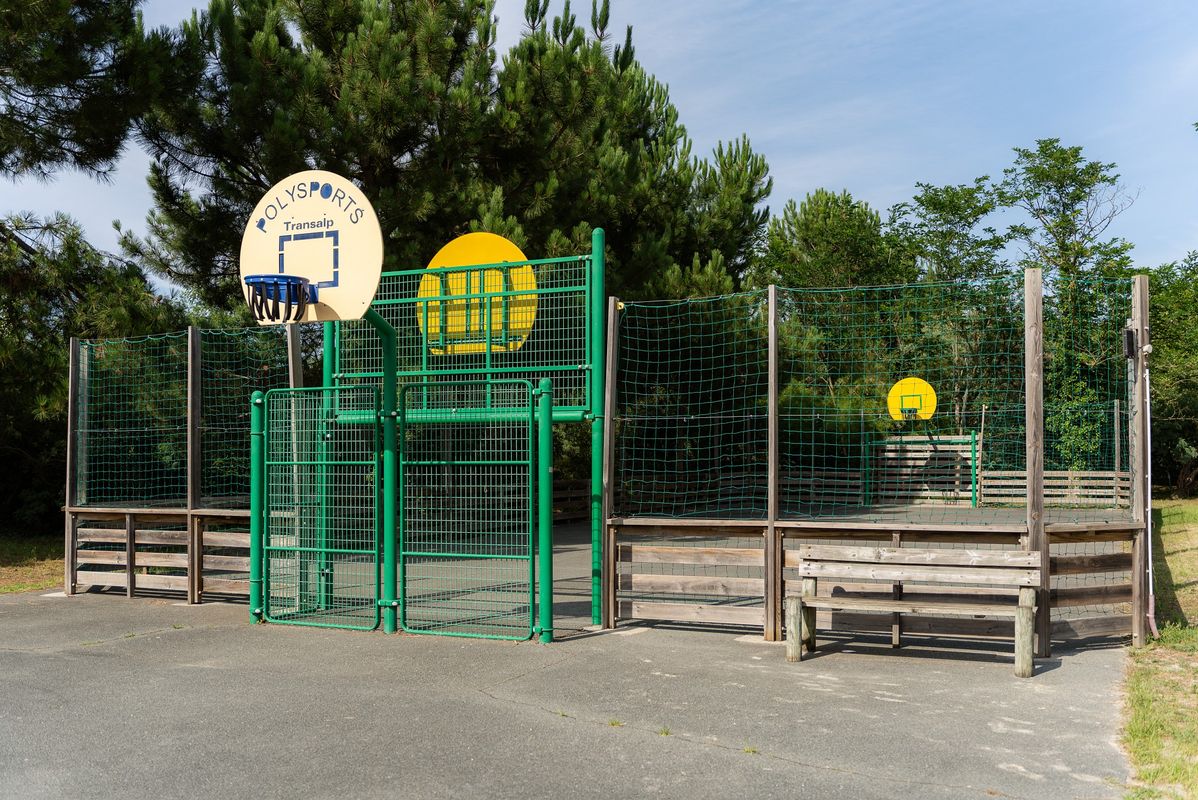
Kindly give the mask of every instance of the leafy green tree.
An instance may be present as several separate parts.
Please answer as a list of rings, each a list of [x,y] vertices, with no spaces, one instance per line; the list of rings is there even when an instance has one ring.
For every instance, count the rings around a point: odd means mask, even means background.
[[[487,229],[510,237],[534,256],[586,251],[593,225],[608,229],[609,288],[627,296],[647,295],[668,270],[694,265],[710,274],[716,266],[738,279],[759,242],[767,213],[759,207],[770,189],[766,162],[743,140],[717,148],[710,161],[697,159],[665,88],[636,63],[629,32],[621,46],[609,46],[607,2],[592,5],[590,36],[578,23],[569,3],[550,21],[547,1],[529,0],[525,10],[526,33],[497,67],[494,45],[497,22],[487,1],[407,2],[216,0],[180,30],[180,54],[201,53],[200,63],[183,63],[184,74],[203,74],[193,92],[154,106],[141,124],[141,136],[156,157],[150,178],[156,204],[147,237],[124,236],[131,257],[218,307],[240,303],[236,256],[244,222],[260,195],[279,178],[300,169],[319,167],[348,175],[371,197],[387,238],[387,268],[422,266],[447,239],[470,230]]]
[[[1010,266],[1004,254],[1011,235],[997,231],[992,220],[999,207],[998,195],[986,175],[969,184],[938,186],[917,182],[918,192],[912,200],[892,207],[886,228],[896,246],[904,249],[915,259],[921,279],[944,281],[990,277],[1009,271]]]
[[[44,0],[32,2],[0,1],[0,128],[0,174],[48,176],[60,167],[76,168],[100,177],[109,172],[125,144],[132,126],[156,98],[176,93],[189,77],[171,67],[176,42],[167,30],[145,32],[139,11],[140,0]]]
[[[1168,484],[1184,495],[1193,494],[1198,487],[1198,251],[1191,251],[1181,262],[1165,264],[1150,275],[1150,323],[1153,351],[1150,357],[1153,421],[1152,427],[1154,480]]]
[[[799,204],[789,200],[780,215],[770,221],[761,263],[755,274],[755,282],[761,285],[772,282],[791,287],[840,287],[877,285],[904,281],[914,278],[913,265],[904,252],[884,232],[880,215],[865,202],[856,200],[846,191],[838,194],[821,188],[810,194]]]
[[[1120,185],[1116,165],[1086,159],[1080,146],[1064,147],[1058,138],[1037,140],[1035,148],[1015,148],[1016,160],[994,187],[999,204],[1022,210],[1029,220],[1010,227],[1010,235],[1023,246],[1023,266],[1044,268],[1047,281],[1072,278],[1083,273],[1119,274],[1131,266],[1131,243],[1119,237],[1104,238],[1111,224],[1134,200]]]
[[[23,216],[0,220],[0,370],[8,377],[0,383],[0,453],[8,467],[9,478],[0,489],[3,528],[19,532],[54,529],[62,501],[65,448],[63,433],[67,409],[68,343],[71,336],[86,338],[123,336],[174,329],[184,324],[182,313],[172,302],[154,295],[138,267],[115,263],[86,244],[76,224],[61,216],[46,220]]]

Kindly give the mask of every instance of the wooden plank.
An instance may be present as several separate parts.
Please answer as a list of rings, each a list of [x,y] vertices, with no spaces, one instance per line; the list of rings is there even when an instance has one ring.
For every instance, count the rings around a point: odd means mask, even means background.
[[[904,635],[939,636],[964,636],[982,638],[999,638],[1009,640],[1013,637],[1014,627],[1013,618],[1007,617],[997,619],[954,616],[909,615],[904,617]],[[822,630],[847,631],[866,631],[879,633],[889,647],[890,614],[819,610],[816,617],[816,626]]]
[[[636,562],[643,563],[725,566],[762,566],[762,552],[760,548],[679,547],[674,546],[640,545],[623,544],[618,547],[618,560],[622,563]]]
[[[246,532],[232,532],[212,531],[205,529],[202,533],[202,546],[207,547],[250,548],[250,534]]]
[[[213,578],[205,577],[203,581],[204,593],[229,594],[234,594],[247,595],[249,592],[249,580],[235,580],[220,578]]]
[[[143,529],[137,529],[135,542],[140,545],[164,545],[185,546],[188,541],[188,530],[170,531]]]
[[[1040,585],[1040,570],[1019,568],[974,568],[954,566],[916,565],[888,565],[811,561],[803,561],[798,568],[799,575],[803,577],[830,578],[850,578],[889,581],[972,583],[987,585]]]
[[[932,602],[949,602],[964,603],[979,602],[979,598],[985,598],[988,602],[998,604],[1013,604],[1020,587],[1008,586],[973,586],[966,588],[951,584],[941,585],[904,585],[902,598]],[[819,582],[820,596],[838,596],[836,595],[890,597],[892,584],[877,582],[854,582],[825,579]],[[786,583],[787,596],[798,591],[799,581],[791,580]]]
[[[76,572],[76,582],[80,585],[103,586],[123,587],[127,586],[127,574],[123,571],[98,571],[81,569]]]
[[[1111,616],[1055,621],[1052,626],[1052,633],[1055,638],[1068,640],[1095,637],[1125,636],[1132,635],[1132,615],[1109,615]]]
[[[174,576],[168,575],[152,575],[138,575],[137,580],[138,588],[164,590],[186,592],[187,588],[188,580],[187,576],[183,575]]]
[[[995,616],[1014,618],[1017,606],[993,604],[984,604],[940,603],[911,600],[896,600],[889,598],[870,598],[839,596],[835,597],[824,597],[804,597],[802,601],[804,606],[823,609],[866,612],[938,615]]]
[[[186,552],[174,553],[165,553],[138,551],[136,558],[136,567],[167,567],[183,569],[188,568],[188,556]],[[139,581],[144,576],[138,576]]]
[[[1014,550],[966,550],[901,547],[870,547],[812,544],[801,544],[798,548],[787,552],[787,566],[798,566],[798,561],[807,559],[845,561],[870,563],[919,564],[1001,567],[1024,567],[1033,568],[1039,566],[1039,553]]]
[[[970,527],[991,534],[999,533],[1024,534],[1027,528],[1023,524],[993,523],[986,521],[984,515],[979,515],[979,519],[975,521],[964,520],[955,524],[907,522],[865,522],[861,521],[839,522],[828,520],[779,520],[777,526],[781,528],[817,531],[821,534],[844,530],[877,531],[884,533],[884,538],[889,539],[891,533],[896,530],[903,532],[905,541],[907,532],[918,533],[940,532],[958,534],[968,531]],[[972,517],[972,509],[968,512]]]
[[[619,587],[621,591],[632,591],[647,594],[669,594],[708,595],[726,597],[763,597],[764,589],[764,579],[708,576],[660,575],[654,574],[624,574],[619,576]]]
[[[125,566],[127,559],[125,551],[108,551],[81,549],[77,551],[76,560],[77,564],[103,564]]]
[[[620,600],[619,605],[619,617],[625,619],[663,620],[685,622],[738,625],[764,627],[764,607],[746,607],[680,603],[659,603],[655,602]]]
[[[633,528],[659,528],[664,530],[688,528],[706,528],[733,531],[739,531],[738,535],[757,535],[757,531],[751,531],[747,534],[742,529],[746,527],[760,529],[766,525],[766,520],[716,519],[699,519],[695,518],[683,519],[652,517],[625,517],[611,519],[612,524],[628,528],[627,533],[633,533]]]
[[[1127,571],[1133,568],[1133,553],[1117,553],[1112,554],[1069,556],[1057,556],[1050,558],[1051,575],[1067,575]]]
[[[250,559],[245,557],[214,555],[204,555],[202,561],[202,568],[206,570],[218,570],[241,571],[248,572],[250,567]]]
[[[213,522],[225,522],[233,524],[245,524],[250,516],[250,512],[248,508],[241,509],[231,508],[214,509],[204,508],[199,508],[192,511],[192,516],[202,516]]]
[[[1054,588],[1051,592],[1053,608],[1065,607],[1130,603],[1133,598],[1133,587],[1131,582],[1096,586],[1062,588]]]
[[[1025,270],[1024,298],[1025,302],[1024,330],[1025,414],[1026,520],[1028,549],[1040,552],[1041,558],[1037,596],[1037,653],[1041,658],[1050,656],[1050,602],[1048,597],[1050,548],[1044,526],[1044,424],[1043,401],[1043,294],[1042,273],[1039,268]]]
[[[126,533],[124,529],[112,529],[86,528],[80,527],[77,532],[76,537],[76,543],[124,543],[126,539]]]
[[[171,523],[186,524],[188,517],[187,509],[176,507],[153,508],[149,507],[103,507],[73,506],[68,508],[71,512],[76,513],[81,521],[123,521],[127,516],[132,515],[136,518],[152,518],[157,523]]]

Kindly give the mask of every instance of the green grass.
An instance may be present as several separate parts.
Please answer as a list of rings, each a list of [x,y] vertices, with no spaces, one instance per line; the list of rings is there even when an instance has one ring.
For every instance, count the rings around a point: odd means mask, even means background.
[[[61,540],[45,538],[23,539],[0,537],[0,594],[39,590],[60,587],[63,581],[63,544]]]
[[[1153,513],[1153,558],[1160,639],[1133,651],[1126,686],[1125,728],[1122,737],[1135,773],[1129,799],[1198,797],[1198,500],[1170,500],[1157,503]]]

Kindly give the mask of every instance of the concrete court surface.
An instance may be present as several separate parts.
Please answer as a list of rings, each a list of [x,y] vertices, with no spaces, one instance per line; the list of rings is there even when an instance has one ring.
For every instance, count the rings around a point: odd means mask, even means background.
[[[564,640],[550,645],[249,625],[245,605],[213,603],[189,607],[178,600],[86,592],[71,598],[34,594],[0,596],[0,798],[442,798],[539,797],[1102,798],[1122,796],[1128,766],[1116,744],[1124,650],[1116,646],[1056,651],[1029,681],[1013,677],[1010,648],[1005,644],[941,645],[915,637],[897,653],[882,638],[822,636],[822,653],[799,664],[786,664],[782,647],[739,632],[636,625],[602,633],[580,630],[583,619],[563,619]],[[558,607],[569,615],[586,608],[585,547],[571,545],[558,554]]]

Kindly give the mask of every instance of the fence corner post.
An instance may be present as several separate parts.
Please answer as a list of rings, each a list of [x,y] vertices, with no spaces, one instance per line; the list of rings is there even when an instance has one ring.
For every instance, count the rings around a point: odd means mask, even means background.
[[[1044,510],[1044,421],[1043,388],[1043,285],[1041,268],[1025,269],[1024,299],[1025,303],[1025,343],[1024,356],[1025,392],[1026,517],[1028,548],[1040,553],[1040,584],[1037,591],[1036,631],[1037,655],[1042,658],[1050,655],[1051,604],[1050,545],[1045,529]]]
[[[537,482],[538,522],[538,583],[539,593],[538,608],[540,641],[547,644],[553,641],[553,481],[552,389],[552,381],[548,378],[542,378],[539,384],[536,419],[537,425]]]
[[[249,602],[251,623],[265,619],[263,589],[264,511],[265,459],[264,449],[265,395],[260,391],[256,391],[251,395],[250,408],[250,594]]]

